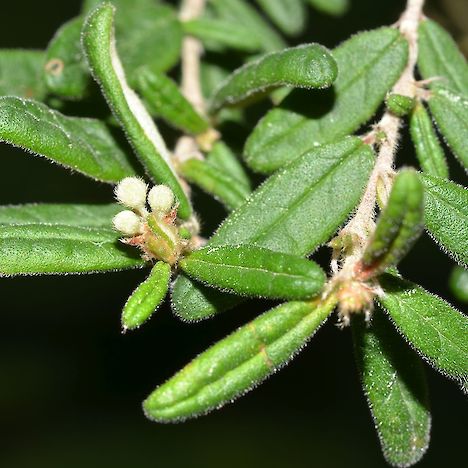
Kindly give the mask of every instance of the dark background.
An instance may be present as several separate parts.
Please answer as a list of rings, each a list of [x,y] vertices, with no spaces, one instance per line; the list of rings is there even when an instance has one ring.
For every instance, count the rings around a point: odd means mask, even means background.
[[[203,418],[176,425],[159,425],[146,420],[139,404],[155,386],[165,380],[196,354],[265,308],[265,304],[253,303],[203,323],[191,325],[179,322],[165,306],[139,331],[125,335],[120,334],[120,310],[127,297],[146,273],[140,271],[88,276],[2,279],[0,283],[1,324],[0,331],[0,466],[7,468],[78,467],[271,467],[386,467],[355,370],[349,330],[340,331],[329,322],[293,363],[234,404]],[[31,202],[109,202],[112,198],[112,188],[100,185],[17,150],[0,145],[0,204]],[[466,460],[466,401],[457,386],[427,367],[432,399],[433,426],[431,446],[420,467],[456,467]],[[18,0],[1,4],[0,47],[44,48],[57,27],[79,10],[79,0],[45,0],[39,1]],[[405,2],[392,0],[356,0],[345,20],[337,20],[312,12],[308,38],[332,47],[354,32],[396,22]],[[425,235],[402,265],[402,271],[411,279],[455,302],[447,287],[447,277],[451,269],[451,263]],[[468,3],[454,0],[449,2],[431,1],[425,11],[445,24],[465,48],[468,36],[467,13],[455,9]],[[213,202],[207,206],[211,213],[210,224],[219,222],[222,211]],[[411,163],[413,156],[411,150],[398,158]],[[459,179],[460,175],[454,165],[451,172]],[[199,195],[195,203],[207,200]]]

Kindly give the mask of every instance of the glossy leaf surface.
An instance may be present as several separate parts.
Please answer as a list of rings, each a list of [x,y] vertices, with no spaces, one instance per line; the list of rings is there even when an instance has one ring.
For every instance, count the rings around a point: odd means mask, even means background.
[[[84,118],[74,118],[65,116],[41,103],[14,97],[1,97],[0,102],[0,140],[47,158],[55,162],[98,180],[106,182],[115,183],[125,177],[135,174],[130,162],[113,138],[107,126],[99,120]]]
[[[219,407],[250,390],[279,368],[285,365],[305,344],[325,320],[334,307],[332,302],[315,306],[311,303],[294,302],[284,304],[265,313],[216,344],[200,355],[167,382],[155,390],[143,404],[146,415],[151,419],[164,422],[181,420],[202,414]]]
[[[244,151],[244,155],[249,165],[256,171],[270,173],[318,145],[330,142],[355,131],[373,116],[378,107],[383,101],[387,92],[399,77],[407,61],[407,42],[396,29],[383,28],[357,34],[332,51],[338,66],[339,76],[330,90],[317,92],[302,90],[293,90],[287,98],[282,101],[279,107],[272,110],[260,121],[247,141]]]
[[[237,70],[222,83],[213,96],[211,103],[211,108],[214,112],[225,104],[234,104],[245,100],[252,95],[280,86],[287,86],[303,88],[321,88],[330,87],[337,75],[337,68],[336,63],[326,48],[317,44],[307,44],[266,55],[253,62],[248,63]]]
[[[404,337],[417,352],[434,367],[445,375],[460,381],[462,385],[468,382],[468,361],[466,357],[468,353],[468,344],[466,338],[468,331],[468,318],[439,297],[431,294],[415,284],[390,275],[386,275],[380,280],[386,294],[378,300],[386,310]]]
[[[194,252],[179,262],[181,269],[196,280],[219,289],[247,296],[296,300],[309,298],[319,293],[324,283],[325,275],[316,263],[299,257],[252,246],[241,245],[235,246],[207,247]]]
[[[400,467],[410,466],[419,461],[426,451],[429,445],[431,421],[427,384],[421,360],[413,350],[407,345],[393,328],[381,310],[377,309],[373,315],[372,322],[366,325],[360,317],[353,318],[352,325],[357,364],[360,372],[363,387],[386,460],[390,465]]]

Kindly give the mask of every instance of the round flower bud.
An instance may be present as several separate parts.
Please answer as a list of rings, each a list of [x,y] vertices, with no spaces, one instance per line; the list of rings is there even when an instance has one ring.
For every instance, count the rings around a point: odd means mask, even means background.
[[[175,201],[173,192],[168,186],[164,185],[157,185],[152,188],[149,192],[148,197],[148,203],[152,211],[163,213],[169,212],[173,206]]]
[[[133,212],[129,210],[125,210],[120,212],[114,216],[113,221],[114,228],[119,231],[128,236],[133,236],[140,233],[142,228],[141,221],[140,217]]]
[[[136,177],[126,177],[119,182],[115,189],[115,196],[119,203],[130,208],[137,209],[144,208],[146,200],[147,186],[144,181]]]

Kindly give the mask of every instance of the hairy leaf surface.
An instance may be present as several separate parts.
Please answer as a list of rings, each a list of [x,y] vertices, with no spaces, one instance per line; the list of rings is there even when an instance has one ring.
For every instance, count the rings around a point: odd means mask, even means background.
[[[355,131],[372,117],[388,91],[398,78],[407,62],[407,42],[396,29],[383,28],[375,30],[359,33],[332,51],[338,66],[339,76],[330,90],[317,92],[302,90],[293,90],[287,98],[276,108],[268,112],[264,118],[260,121],[247,141],[244,151],[244,155],[249,165],[256,171],[270,173],[309,150],[321,144],[330,142]]]
[[[392,466],[403,467],[412,465],[421,459],[429,446],[431,421],[427,384],[421,360],[413,350],[406,345],[388,321],[381,310],[377,309],[374,313],[371,324],[367,325],[357,316],[352,322],[357,365],[359,369],[364,390],[386,460]]]
[[[279,306],[263,314],[216,344],[200,355],[167,382],[155,390],[145,401],[143,405],[146,415],[151,419],[164,422],[181,420],[202,414],[219,407],[250,390],[278,369],[286,364],[307,342],[329,315],[335,305],[331,302],[318,305],[300,302],[291,302]]]
[[[116,183],[124,177],[134,175],[135,173],[127,157],[120,148],[112,136],[107,126],[99,120],[84,118],[74,118],[65,116],[57,111],[48,108],[45,104],[15,97],[0,97],[0,140],[47,158],[55,162],[98,180],[112,183]]]

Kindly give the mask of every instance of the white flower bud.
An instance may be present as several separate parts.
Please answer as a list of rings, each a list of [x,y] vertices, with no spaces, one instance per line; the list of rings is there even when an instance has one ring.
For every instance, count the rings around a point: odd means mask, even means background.
[[[119,182],[115,189],[115,196],[119,203],[130,208],[137,209],[142,209],[145,205],[146,200],[147,186],[144,181],[136,177],[126,177]]]
[[[168,186],[164,185],[157,185],[152,188],[149,192],[148,197],[148,203],[152,211],[163,213],[166,213],[170,211],[174,204],[175,199],[172,190]]]
[[[128,236],[133,236],[140,233],[142,229],[142,225],[140,217],[133,212],[129,210],[125,210],[120,212],[114,216],[113,221],[114,228],[119,231]]]

